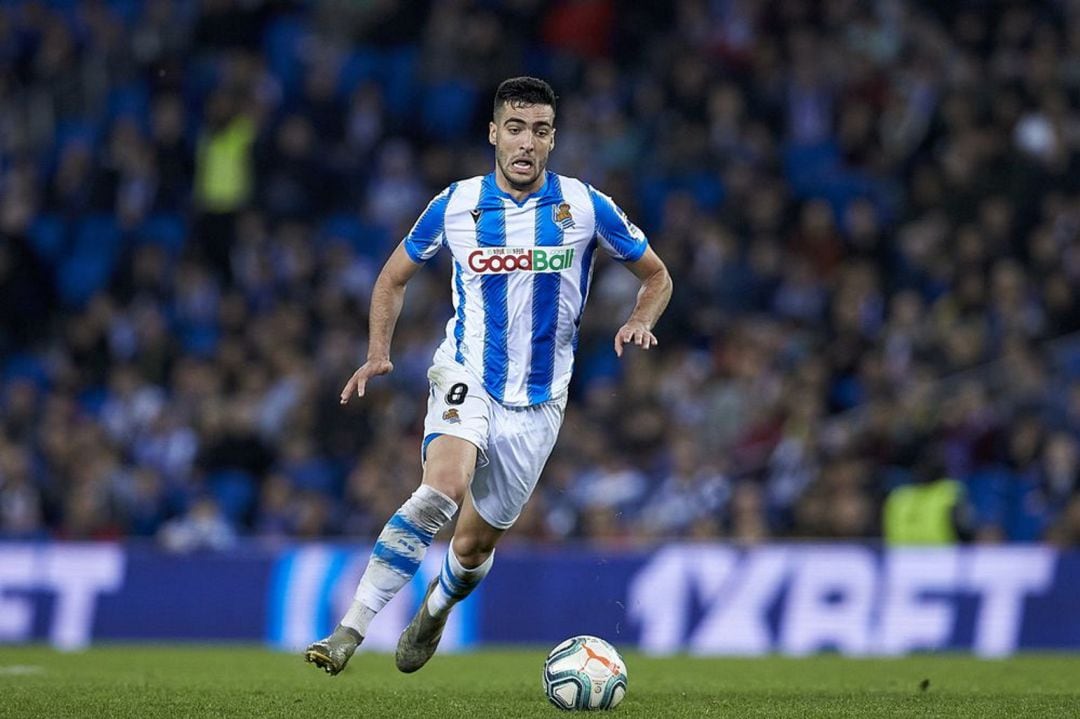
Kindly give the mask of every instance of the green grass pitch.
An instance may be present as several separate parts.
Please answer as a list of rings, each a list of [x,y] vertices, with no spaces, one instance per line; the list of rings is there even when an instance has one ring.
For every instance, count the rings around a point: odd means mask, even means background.
[[[547,703],[539,684],[545,650],[490,650],[455,656],[439,656],[414,676],[398,674],[389,655],[358,654],[343,674],[330,678],[298,656],[256,648],[140,645],[103,647],[68,655],[41,647],[0,647],[0,717],[107,717],[149,719],[156,717],[417,717],[426,719],[551,718],[566,715]],[[628,653],[629,693],[612,718],[751,717],[978,717],[1080,717],[1080,656],[1044,655],[985,661],[954,655],[858,660],[835,657],[740,659],[654,658]]]

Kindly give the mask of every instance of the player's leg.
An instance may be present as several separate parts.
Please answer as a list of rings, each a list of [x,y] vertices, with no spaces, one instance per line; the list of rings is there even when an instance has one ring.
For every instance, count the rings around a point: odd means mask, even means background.
[[[432,581],[425,596],[412,620],[401,635],[396,652],[396,663],[399,670],[407,673],[416,671],[428,661],[437,648],[452,607],[470,594],[489,572],[493,564],[495,546],[506,530],[494,527],[481,517],[467,493],[460,512],[454,534],[438,577]]]
[[[422,484],[392,517],[380,533],[351,605],[338,626],[330,636],[309,646],[304,656],[333,675],[341,671],[363,638],[372,619],[414,575],[435,535],[454,516],[471,482],[479,454],[487,445],[490,398],[472,382],[469,375],[459,370],[436,366],[429,372],[431,390],[425,422],[424,473]]]
[[[430,613],[436,616],[448,614],[451,607],[466,598],[488,573],[493,563],[495,546],[507,530],[492,526],[478,513],[470,495],[466,495],[453,537],[442,566],[438,583],[428,600],[427,607]]]
[[[444,435],[434,439],[428,447],[422,484],[389,520],[378,537],[349,609],[331,636],[310,645],[305,654],[306,659],[332,674],[337,674],[343,669],[362,640],[372,619],[414,576],[436,534],[454,516],[470,482],[476,462],[477,450],[475,445],[463,439]]]
[[[428,446],[422,484],[386,524],[376,541],[367,567],[358,585],[353,603],[341,623],[364,636],[371,620],[415,574],[436,534],[455,514],[471,480],[478,452],[474,444],[462,439],[444,435],[434,439]]]
[[[554,402],[524,409],[510,409],[493,405],[491,434],[488,444],[488,464],[477,469],[439,576],[431,585],[415,616],[399,640],[396,657],[398,668],[406,672],[416,671],[435,653],[451,608],[471,593],[493,567],[495,545],[516,520],[531,495],[555,442],[562,419],[563,406]]]

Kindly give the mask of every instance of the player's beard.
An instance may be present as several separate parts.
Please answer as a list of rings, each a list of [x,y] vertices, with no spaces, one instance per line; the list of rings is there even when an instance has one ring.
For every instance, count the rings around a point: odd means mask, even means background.
[[[533,165],[533,172],[527,181],[520,181],[513,172],[512,163],[514,158],[510,155],[497,154],[497,160],[501,173],[510,186],[519,191],[528,189],[534,186],[543,174],[546,168],[546,160],[542,163],[535,155],[531,158]]]

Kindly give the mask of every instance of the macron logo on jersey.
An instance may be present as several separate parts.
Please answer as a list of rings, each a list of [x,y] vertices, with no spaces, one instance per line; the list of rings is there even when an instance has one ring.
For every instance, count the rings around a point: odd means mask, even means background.
[[[575,250],[571,248],[531,247],[497,247],[477,249],[468,255],[468,266],[474,273],[484,275],[495,275],[516,272],[547,273],[563,272],[572,268],[574,259]]]

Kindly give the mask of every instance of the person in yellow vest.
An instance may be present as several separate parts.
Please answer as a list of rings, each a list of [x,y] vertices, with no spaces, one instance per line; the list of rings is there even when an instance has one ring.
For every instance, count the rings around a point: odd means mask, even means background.
[[[244,110],[242,100],[234,93],[219,89],[208,99],[205,124],[198,139],[194,183],[194,201],[198,212],[192,244],[196,254],[206,260],[224,277],[229,277],[229,255],[234,236],[237,214],[248,206],[253,197],[255,188],[253,149],[257,134],[257,124],[252,114]]]
[[[930,447],[913,470],[913,483],[894,488],[886,497],[882,518],[884,541],[889,546],[938,546],[955,544],[971,538],[964,484],[947,476],[939,447]]]

